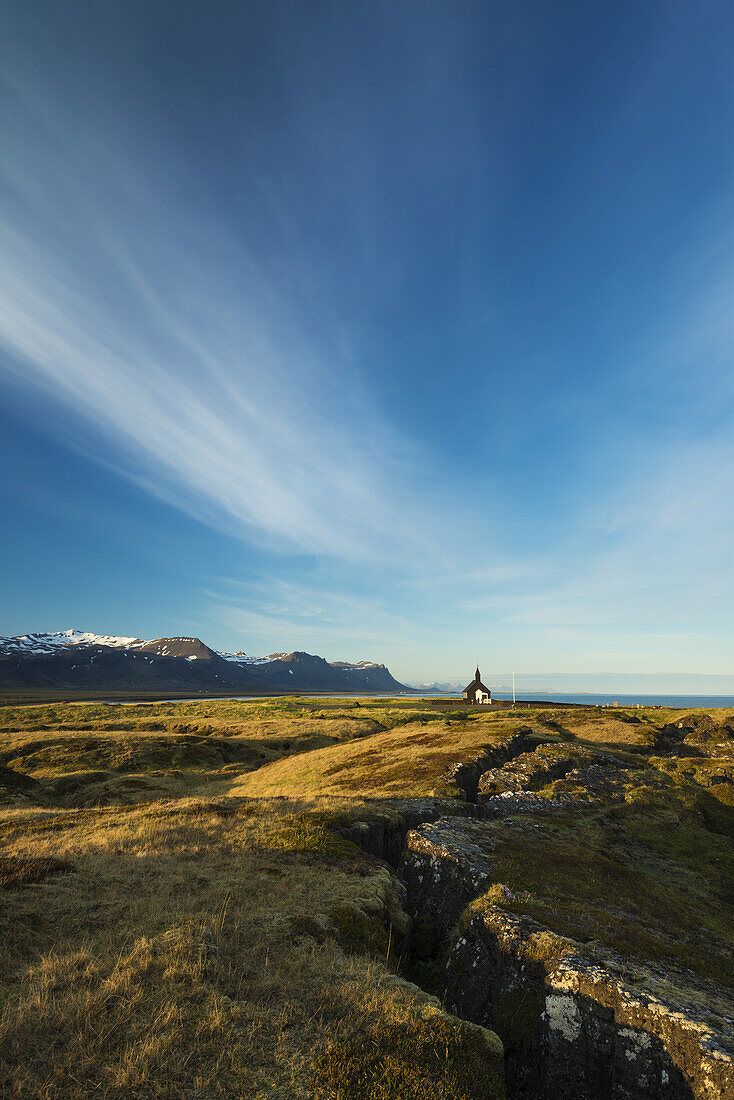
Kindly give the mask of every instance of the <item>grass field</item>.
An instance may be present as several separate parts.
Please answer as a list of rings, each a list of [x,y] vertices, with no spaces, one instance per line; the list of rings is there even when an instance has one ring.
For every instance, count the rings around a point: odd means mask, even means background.
[[[387,865],[366,856],[339,835],[335,826],[378,813],[388,800],[458,796],[447,772],[525,725],[552,743],[614,753],[633,766],[624,800],[585,815],[517,819],[510,830],[496,824],[497,876],[518,906],[564,934],[612,945],[638,957],[667,958],[723,983],[734,971],[731,947],[734,894],[734,801],[726,714],[719,713],[704,754],[671,756],[661,749],[660,731],[677,713],[560,708],[448,713],[418,701],[286,699],[274,701],[125,704],[77,703],[0,707],[0,1095],[11,1097],[307,1097],[366,1100],[394,1097],[464,1100],[502,1095],[497,1055],[477,1031],[448,1017],[398,977],[401,939],[407,928],[399,885]]]

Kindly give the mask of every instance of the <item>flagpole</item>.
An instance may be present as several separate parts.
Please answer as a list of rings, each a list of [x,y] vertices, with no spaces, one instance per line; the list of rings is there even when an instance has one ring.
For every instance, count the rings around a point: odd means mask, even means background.
[[[513,693],[513,708],[515,705],[516,700],[515,693],[515,675],[513,671],[512,675]]]

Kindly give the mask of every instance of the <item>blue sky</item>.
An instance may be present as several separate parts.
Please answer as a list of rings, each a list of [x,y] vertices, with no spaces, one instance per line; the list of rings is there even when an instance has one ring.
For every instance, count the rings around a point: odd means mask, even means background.
[[[730,672],[734,667],[734,371],[734,67],[734,12],[724,3],[379,3],[93,3],[5,3],[0,48],[0,373],[5,398],[0,416],[2,633],[73,627],[123,635],[199,634],[212,645],[257,653],[298,647],[336,659],[384,659],[401,679],[461,677],[474,667],[531,672]]]

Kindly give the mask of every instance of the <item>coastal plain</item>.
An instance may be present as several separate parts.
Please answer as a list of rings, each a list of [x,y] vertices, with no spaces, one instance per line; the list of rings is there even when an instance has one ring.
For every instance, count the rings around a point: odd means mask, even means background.
[[[539,1095],[552,1045],[540,1046],[541,1015],[527,990],[517,1002],[479,1001],[455,987],[468,927],[542,929],[544,973],[581,952],[599,967],[621,964],[637,983],[708,1031],[726,1082],[734,1004],[734,712],[544,706],[448,707],[433,699],[328,699],[296,696],[271,700],[140,703],[78,702],[2,706],[0,716],[0,1092],[7,1097],[312,1097],[331,1100],[379,1100],[396,1097],[460,1100]],[[664,1095],[714,1097],[692,1053],[670,1040],[654,1065],[679,1088]],[[450,902],[428,895],[406,860],[412,851],[429,862],[438,891],[451,864]]]

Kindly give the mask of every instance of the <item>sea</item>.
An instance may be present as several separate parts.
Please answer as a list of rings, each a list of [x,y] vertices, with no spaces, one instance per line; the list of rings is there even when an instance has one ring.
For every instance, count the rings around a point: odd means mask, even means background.
[[[690,709],[699,708],[734,708],[734,696],[698,695],[615,694],[559,693],[546,692],[532,693],[523,692],[516,695],[516,702],[530,702],[541,701],[561,704],[594,705],[598,706],[643,707],[657,706],[661,707]],[[492,698],[498,700],[512,700],[512,693],[492,692]]]

